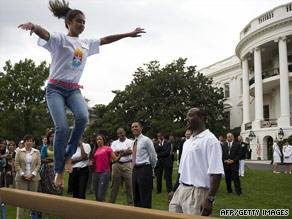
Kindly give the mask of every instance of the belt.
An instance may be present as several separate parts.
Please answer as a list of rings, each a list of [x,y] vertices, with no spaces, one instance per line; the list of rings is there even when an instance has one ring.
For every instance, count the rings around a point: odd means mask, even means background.
[[[72,88],[72,87],[74,88],[78,88],[82,89],[84,88],[83,85],[79,85],[78,83],[70,83],[64,82],[57,80],[53,79],[49,79],[48,82],[48,83],[55,84],[59,85],[63,87]]]
[[[142,164],[135,164],[134,168],[135,167],[137,168],[141,167],[152,166],[150,164],[144,163]]]
[[[132,162],[133,161],[128,161],[124,162],[117,162],[121,164]]]
[[[81,168],[79,167],[73,168],[73,171],[78,171],[78,172],[85,169],[88,169],[88,166]]]
[[[191,187],[195,187],[193,185],[182,183],[184,186]]]

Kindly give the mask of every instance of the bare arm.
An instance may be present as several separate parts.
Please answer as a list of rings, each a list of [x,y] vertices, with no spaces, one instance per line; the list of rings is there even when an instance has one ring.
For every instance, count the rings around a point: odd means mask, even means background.
[[[112,156],[110,156],[114,162],[116,162],[120,160],[121,156],[121,155],[120,153],[117,157],[114,153],[112,154],[110,155]]]
[[[47,41],[49,40],[50,36],[49,32],[40,26],[32,23],[31,22],[27,22],[29,23],[22,24],[17,27],[20,28],[24,30],[30,30],[30,34],[31,36],[33,32],[34,33],[40,37],[41,38]]]
[[[134,31],[122,34],[120,34],[112,35],[101,38],[100,46],[101,45],[108,44],[119,40],[127,37],[141,37],[141,33],[146,33],[143,28],[136,28]]]
[[[211,176],[210,183],[210,187],[209,191],[208,196],[215,196],[219,188],[221,179],[221,174],[212,174]],[[201,207],[201,215],[204,216],[208,216],[210,215],[212,211],[213,203],[206,199],[203,203]]]
[[[43,159],[41,159],[41,163],[50,163],[54,161],[52,157],[47,157]]]
[[[122,151],[121,156],[127,156],[131,154],[132,154],[132,149],[130,147],[126,150]]]

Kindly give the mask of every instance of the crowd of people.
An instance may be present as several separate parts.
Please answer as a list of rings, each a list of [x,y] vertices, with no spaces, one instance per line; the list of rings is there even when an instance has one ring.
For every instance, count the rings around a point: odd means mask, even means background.
[[[221,179],[224,175],[228,194],[232,193],[232,180],[234,183],[235,191],[238,196],[242,195],[240,177],[244,177],[244,164],[248,151],[248,146],[239,135],[236,142],[232,133],[228,133],[225,138],[221,136],[218,140],[205,126],[205,111],[201,108],[193,108],[188,113],[187,117],[188,127],[183,138],[179,140],[172,136],[167,139],[163,133],[159,132],[152,140],[142,134],[143,126],[138,122],[133,122],[131,128],[135,139],[127,138],[124,128],[117,128],[117,140],[111,142],[106,140],[105,135],[99,134],[86,140],[81,137],[76,152],[71,156],[72,171],[69,175],[68,189],[70,189],[74,198],[86,199],[86,194],[95,193],[96,201],[105,202],[107,190],[111,180],[108,202],[115,203],[121,187],[121,183],[125,182],[126,188],[127,205],[132,206],[151,208],[152,192],[158,194],[162,192],[162,182],[164,178],[168,197],[170,211],[192,214],[199,214],[210,215],[212,207]],[[55,131],[51,130],[44,136],[42,145],[36,146],[33,136],[28,134],[19,143],[17,148],[14,141],[7,141],[0,138],[0,161],[2,186],[12,187],[29,191],[58,195],[63,195],[63,186],[55,183],[56,172],[54,170],[54,141]],[[275,173],[283,153],[286,173],[292,169],[292,147],[286,140],[281,154],[277,138],[274,144],[274,153]],[[173,186],[172,179],[174,156],[178,152],[179,167],[177,180]],[[31,211],[32,218],[42,218],[41,212]],[[23,218],[23,209],[17,208],[17,218]]]

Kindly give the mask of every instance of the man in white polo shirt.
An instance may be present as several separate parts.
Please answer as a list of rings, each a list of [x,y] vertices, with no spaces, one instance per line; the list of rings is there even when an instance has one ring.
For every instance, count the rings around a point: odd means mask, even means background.
[[[109,201],[111,203],[115,203],[115,202],[117,198],[122,178],[125,182],[126,186],[127,201],[128,205],[133,206],[133,202],[132,181],[132,149],[133,141],[129,139],[126,138],[125,134],[126,134],[124,129],[120,127],[117,131],[117,134],[119,139],[113,142],[111,147],[117,156],[120,153],[122,153],[120,160],[112,165],[112,185],[111,185]]]
[[[224,174],[224,170],[222,162],[222,151],[221,146],[217,138],[205,127],[206,123],[206,115],[205,110],[199,107],[196,107],[189,110],[186,118],[188,129],[193,130],[193,134],[184,144],[184,148],[179,167],[179,185],[174,194],[170,194],[172,197],[169,207],[169,211],[206,216],[211,215],[214,199],[220,184],[221,178]]]

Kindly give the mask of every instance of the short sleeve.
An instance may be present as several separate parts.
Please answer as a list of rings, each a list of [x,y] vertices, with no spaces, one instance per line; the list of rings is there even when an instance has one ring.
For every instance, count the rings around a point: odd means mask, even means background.
[[[114,141],[111,146],[112,150],[115,151],[116,151],[116,141]]]
[[[89,155],[91,151],[91,148],[89,144],[84,144],[84,150],[87,155]]]
[[[99,52],[100,43],[100,39],[89,39],[88,42],[89,47],[88,56],[95,55],[93,54],[98,54]]]
[[[224,175],[224,171],[222,159],[222,151],[221,146],[219,142],[214,142],[209,145],[207,153],[209,166],[207,173],[210,175],[211,174],[222,174],[222,176]]]
[[[114,152],[112,148],[111,147],[107,147],[107,152],[109,155],[110,157],[113,153],[114,155]]]
[[[41,38],[38,39],[38,45],[46,49],[50,52],[54,52],[59,46],[61,41],[61,37],[62,38],[60,33],[58,33],[52,32],[54,33],[49,33],[50,35],[50,37],[48,41],[45,40]]]

